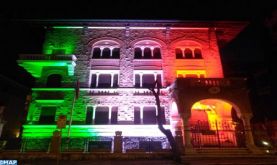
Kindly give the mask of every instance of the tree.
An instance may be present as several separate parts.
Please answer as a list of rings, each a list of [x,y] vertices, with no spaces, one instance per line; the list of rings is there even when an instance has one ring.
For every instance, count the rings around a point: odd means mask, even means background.
[[[181,157],[181,153],[177,145],[175,138],[174,138],[170,129],[165,129],[163,125],[162,110],[161,111],[160,101],[159,97],[160,93],[161,84],[156,80],[152,87],[148,89],[153,93],[153,94],[155,98],[158,112],[157,119],[158,127],[161,132],[166,136],[170,144],[173,154],[173,158],[178,162],[182,161],[181,160],[180,155]],[[156,90],[154,89],[157,88]]]

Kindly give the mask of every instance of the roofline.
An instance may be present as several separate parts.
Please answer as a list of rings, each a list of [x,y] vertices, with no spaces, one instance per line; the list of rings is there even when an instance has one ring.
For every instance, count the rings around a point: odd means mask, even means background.
[[[146,19],[16,19],[13,21],[18,22],[24,22],[43,23],[128,23],[162,23],[160,24],[169,23],[202,23],[206,24],[223,23],[228,23],[235,24],[239,23],[246,24],[249,22],[247,21],[243,21],[225,20],[227,21],[217,20],[219,21],[214,20],[208,21],[210,20],[177,20],[179,19],[172,20],[164,19],[166,20],[160,19],[150,19],[152,20]]]

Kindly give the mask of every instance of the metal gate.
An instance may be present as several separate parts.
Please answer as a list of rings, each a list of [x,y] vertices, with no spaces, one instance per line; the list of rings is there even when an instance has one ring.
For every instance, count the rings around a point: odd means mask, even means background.
[[[197,120],[199,121],[190,121],[190,126],[191,140],[193,147],[199,148],[204,147],[244,147],[245,145],[245,140],[244,131],[242,123],[238,122],[228,121],[225,120],[221,121],[203,121]]]

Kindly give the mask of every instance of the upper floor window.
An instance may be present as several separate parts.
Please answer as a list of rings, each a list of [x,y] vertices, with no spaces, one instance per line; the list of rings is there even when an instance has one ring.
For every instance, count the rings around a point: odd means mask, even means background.
[[[199,43],[192,41],[182,41],[175,44],[175,51],[176,59],[200,59],[204,58],[202,56],[201,45]]]
[[[158,116],[157,107],[155,106],[146,106],[140,105],[142,106],[135,106],[134,109],[134,124],[156,124],[157,122],[157,114]],[[161,106],[161,119],[163,124],[166,124],[165,111],[164,106]]]
[[[142,40],[144,41],[140,41],[135,44],[134,45],[134,58],[137,59],[161,59],[161,48],[160,50],[161,45],[158,43],[154,41],[148,40]]]
[[[102,40],[95,43],[92,48],[92,58],[98,58],[115,59],[119,59],[120,57],[120,44],[114,41],[110,40]]]
[[[118,87],[118,81],[119,71],[117,70],[91,70],[90,75],[90,87],[93,88],[114,88]]]
[[[203,57],[202,58],[202,53],[200,48],[176,48],[175,51],[176,59],[202,59]]]
[[[134,86],[138,88],[142,87],[143,88],[148,88],[153,86],[156,80],[161,84],[162,84],[162,71],[158,70],[140,70],[135,70],[134,73]]]
[[[90,123],[92,124],[94,123],[96,125],[114,124],[116,124],[118,123],[118,107],[116,106],[96,106],[94,109],[96,110],[91,113],[92,114],[88,113],[86,114],[89,115],[89,118],[92,118]]]

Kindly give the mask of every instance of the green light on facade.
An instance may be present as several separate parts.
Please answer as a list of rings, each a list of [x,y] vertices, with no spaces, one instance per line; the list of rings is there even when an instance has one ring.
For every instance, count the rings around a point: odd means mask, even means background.
[[[67,73],[68,75],[72,76],[74,73],[74,67],[75,67],[72,61],[58,61],[52,60],[46,61],[48,60],[43,60],[37,61],[39,60],[34,61],[22,60],[18,60],[19,65],[21,66],[25,69],[33,76],[36,78],[40,78],[41,76],[43,67],[66,67]]]
[[[23,136],[23,138],[48,137],[52,137],[55,130],[57,130],[57,126],[55,125],[24,125]],[[72,127],[71,125],[71,131],[70,136],[71,138],[78,137],[86,137],[101,136],[101,132],[100,134],[93,126],[77,125],[73,125]],[[62,129],[62,137],[67,137],[68,135],[68,124],[65,129]]]
[[[36,100],[37,103],[44,104],[48,104],[46,103],[51,104],[60,104],[64,102],[64,100]]]
[[[78,27],[60,26],[55,26],[52,30],[47,32],[46,35],[46,39],[44,43],[43,49],[43,53],[47,55],[56,54],[73,54],[75,53],[76,45],[79,43],[77,43],[80,39],[80,33],[79,29],[83,28],[82,27]]]
[[[32,91],[72,91],[75,89],[73,88],[32,88]]]

